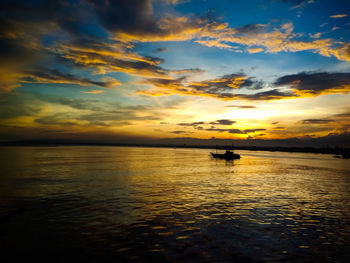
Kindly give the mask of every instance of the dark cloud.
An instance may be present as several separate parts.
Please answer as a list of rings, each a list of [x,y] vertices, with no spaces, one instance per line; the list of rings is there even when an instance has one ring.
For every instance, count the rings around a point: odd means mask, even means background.
[[[34,116],[41,111],[41,101],[34,96],[23,94],[20,97],[16,94],[11,94],[2,97],[0,105],[0,119],[4,120],[18,117],[29,116]]]
[[[77,125],[77,122],[71,121],[67,121],[68,118],[69,120],[71,116],[68,115],[70,114],[62,113],[56,113],[58,114],[49,115],[39,118],[35,119],[35,123],[36,122],[43,125],[58,125],[62,127],[73,126]]]
[[[160,95],[163,93],[167,95],[178,93],[188,95],[207,96],[222,99],[262,100],[276,100],[288,98],[294,98],[306,96],[315,96],[325,94],[342,93],[346,93],[350,91],[350,73],[306,72],[302,72],[297,74],[283,76],[277,79],[274,83],[270,84],[257,80],[244,74],[230,74],[219,78],[201,81],[202,82],[188,82],[186,77],[167,79],[159,79],[155,78],[145,80],[145,83],[151,84],[158,89],[155,94]],[[245,89],[253,91],[264,89],[263,91],[252,93],[238,93],[240,89]],[[233,105],[227,107],[248,108],[252,108],[255,106],[239,106]],[[149,95],[153,93],[147,94],[147,90],[141,93]],[[286,89],[284,86],[287,86],[291,89]]]
[[[295,98],[307,96],[316,96],[324,94],[345,93],[350,92],[350,73],[306,72],[279,77],[275,82],[270,84],[260,81],[258,81],[253,78],[240,73],[227,75],[219,78],[206,80],[198,82],[188,82],[186,77],[166,79],[159,79],[155,78],[145,80],[144,83],[151,84],[156,88],[150,91],[146,90],[140,92],[141,94],[150,95],[165,95],[178,94],[204,96],[212,97],[221,99],[255,100],[277,100],[289,98]],[[252,108],[255,106],[239,106],[233,105],[226,107],[248,108]],[[243,89],[247,89],[250,93],[238,93]],[[252,92],[262,89],[264,90],[256,93]],[[288,86],[288,89],[282,86]]]
[[[136,34],[148,33],[151,32],[155,33],[160,30],[158,27],[157,22],[154,16],[152,6],[152,0],[113,0],[107,1],[93,0],[89,0],[93,5],[98,14],[101,21],[105,27],[112,31],[117,32],[128,32]]]
[[[233,98],[237,99],[254,100],[277,100],[287,98],[295,97],[296,95],[291,92],[281,91],[278,89],[274,89],[266,91],[256,93],[254,94],[222,94],[218,97],[223,98]]]
[[[242,26],[235,29],[237,33],[241,34],[242,33],[246,34],[247,33],[259,33],[263,32],[266,27],[266,25],[262,24],[248,24],[243,26]]]
[[[151,52],[155,53],[159,53],[168,51],[168,49],[166,48],[157,48]]]
[[[0,65],[3,66],[6,64],[18,63],[19,61],[24,62],[30,61],[37,57],[38,56],[38,52],[34,48],[27,45],[20,40],[18,39],[11,39],[1,38],[0,36]],[[1,36],[1,31],[0,34]]]
[[[247,105],[230,105],[225,107],[232,107],[242,109],[248,109],[257,108],[255,106]]]
[[[93,0],[89,0],[97,14],[98,17],[104,27],[118,38],[122,38],[125,40],[136,41],[160,41],[183,40],[192,39],[194,32],[199,32],[208,27],[207,22],[203,19],[184,17],[178,17],[168,14],[158,17],[153,12],[152,0],[113,0],[107,1]]]
[[[141,83],[154,85],[155,89],[139,91],[140,94],[149,95],[170,95],[178,93],[179,94],[190,95],[205,96],[223,99],[258,100],[274,100],[294,97],[298,97],[299,95],[290,90],[285,91],[277,88],[272,89],[255,93],[238,93],[237,90],[246,89],[250,91],[262,89],[264,87],[268,85],[263,82],[254,80],[256,79],[240,73],[238,74],[234,74],[226,75],[222,77],[214,79],[206,80],[199,82],[188,82],[186,77],[168,79],[152,78],[146,79]],[[236,106],[242,108],[251,108],[255,106]]]
[[[245,134],[254,133],[258,131],[264,131],[267,129],[247,129],[243,130],[237,129],[230,129],[214,128],[209,128],[207,129],[203,129],[206,131],[210,131],[223,132],[227,132],[233,134]]]
[[[277,86],[281,86],[286,85],[291,87],[296,91],[301,93],[314,95],[318,95],[322,93],[344,93],[350,91],[350,73],[338,73],[316,72],[302,72],[297,74],[283,76],[277,79],[277,80],[274,84]]]
[[[182,83],[185,79],[185,77],[181,77],[181,78],[174,79],[158,78],[148,78],[143,80],[142,83],[154,85],[158,87],[177,87],[175,88],[181,87]]]
[[[342,113],[334,115],[335,117],[342,118],[350,118],[350,112],[344,112],[346,113]]]
[[[213,122],[208,123],[210,124],[215,125],[231,125],[237,122],[235,121],[234,121],[227,119],[219,119],[221,120],[217,120]]]
[[[217,128],[212,125],[217,125],[228,126],[233,124],[237,122],[235,121],[234,121],[226,119],[220,119],[222,120],[218,120],[211,122],[206,123],[201,121],[202,122],[182,123],[177,124],[180,126],[192,127],[198,130],[201,130],[214,132],[218,132],[222,133],[223,132],[227,132],[233,134],[245,134],[254,133],[260,131],[264,131],[267,129],[260,129],[262,128],[254,129],[248,129],[242,130],[238,129],[226,128]],[[203,126],[198,126],[200,125],[211,125],[210,128],[203,128]]]
[[[184,134],[191,133],[193,132],[178,130],[174,131],[171,131],[171,133],[178,134]]]
[[[185,123],[179,123],[176,125],[183,126],[194,126],[206,124],[202,121],[199,122]]]
[[[227,119],[221,119],[212,122],[206,123],[202,121],[189,123],[179,123],[176,125],[183,126],[192,126],[196,128],[199,128],[196,126],[201,125],[207,124],[216,125],[231,125],[237,122]],[[212,127],[214,127],[213,125]],[[202,129],[201,127],[200,129]]]
[[[35,70],[29,70],[23,71],[24,77],[20,80],[23,82],[28,82],[51,83],[63,83],[76,84],[84,86],[92,85],[104,87],[110,87],[114,82],[102,81],[97,81],[86,78],[79,77],[68,73],[64,73],[57,70],[51,69],[37,69]]]
[[[223,132],[227,132],[233,134],[243,134],[245,133],[241,130],[237,129],[230,129],[214,128],[208,128],[203,130],[208,131]]]
[[[250,78],[249,78],[244,74],[229,74],[231,75],[226,75],[222,77],[215,79],[198,82],[191,83],[187,86],[199,92],[203,92],[211,94],[218,93],[220,93],[233,90],[234,89],[245,87],[251,87],[256,83]]]
[[[335,121],[331,119],[306,119],[301,121],[303,125],[304,124],[327,124]]]

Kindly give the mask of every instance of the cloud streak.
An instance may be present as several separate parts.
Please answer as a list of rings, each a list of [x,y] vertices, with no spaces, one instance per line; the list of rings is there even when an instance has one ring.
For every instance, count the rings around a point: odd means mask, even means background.
[[[74,75],[68,73],[64,73],[57,70],[49,69],[39,69],[35,70],[31,70],[23,71],[23,77],[21,78],[21,82],[49,83],[71,84],[75,84],[83,86],[98,86],[106,88],[111,87],[116,85],[120,85],[120,82],[116,80],[104,81],[97,81],[86,78],[78,77]]]
[[[304,119],[306,120],[302,120],[302,124],[328,124],[332,122],[334,122],[334,120],[328,119]]]
[[[329,17],[331,18],[343,18],[349,16],[346,14],[336,14],[338,15],[333,15]]]

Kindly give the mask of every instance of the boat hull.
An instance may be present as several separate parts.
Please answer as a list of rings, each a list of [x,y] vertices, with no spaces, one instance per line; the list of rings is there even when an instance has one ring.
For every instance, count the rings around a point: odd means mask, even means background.
[[[221,154],[211,153],[212,157],[215,158],[229,160],[240,159],[240,155],[238,154]]]

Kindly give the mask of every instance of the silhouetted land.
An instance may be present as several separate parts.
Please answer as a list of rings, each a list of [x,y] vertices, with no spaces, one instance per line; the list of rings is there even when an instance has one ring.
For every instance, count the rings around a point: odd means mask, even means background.
[[[233,147],[229,145],[228,146],[218,145],[193,145],[181,144],[183,145],[175,144],[151,144],[115,143],[87,142],[58,141],[53,140],[30,140],[26,141],[0,142],[0,146],[113,146],[136,147],[159,147],[182,148],[190,148],[213,149],[223,150],[226,149],[247,150],[252,151],[293,152],[310,153],[332,154],[339,158],[350,158],[350,148],[344,148],[336,146],[334,147],[329,146],[317,148],[318,147],[277,147],[255,146],[235,146]]]

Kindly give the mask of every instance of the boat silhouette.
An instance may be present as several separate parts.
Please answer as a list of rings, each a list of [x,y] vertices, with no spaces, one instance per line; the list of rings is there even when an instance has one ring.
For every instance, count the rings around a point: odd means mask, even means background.
[[[225,150],[227,151],[223,154],[214,153],[210,152],[211,156],[214,158],[223,159],[227,160],[240,159],[240,155],[228,150]]]

